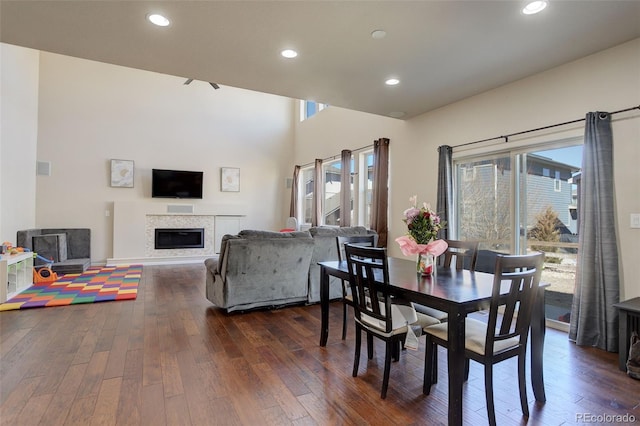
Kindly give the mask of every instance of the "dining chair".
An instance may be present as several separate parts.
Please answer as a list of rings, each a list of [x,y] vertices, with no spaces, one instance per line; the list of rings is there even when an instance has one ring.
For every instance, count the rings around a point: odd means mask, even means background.
[[[349,281],[352,294],[356,332],[354,363],[352,376],[356,377],[358,372],[361,349],[361,335],[363,330],[367,335],[368,341],[368,359],[373,359],[373,336],[385,342],[385,362],[381,395],[382,399],[386,398],[388,386],[391,358],[398,359],[400,346],[406,337],[409,326],[417,326],[421,329],[438,322],[437,320],[416,312],[411,304],[400,304],[392,303],[392,297],[390,293],[388,262],[386,248],[379,248],[363,247],[352,244],[345,244],[345,251],[350,277]]]
[[[487,409],[490,425],[496,424],[493,394],[493,365],[509,358],[518,356],[518,375],[519,389],[522,412],[525,417],[529,417],[525,377],[527,340],[531,322],[531,318],[541,274],[544,254],[539,252],[526,255],[498,255],[496,261],[492,293],[487,323],[470,318],[465,319],[465,355],[467,362],[471,359],[484,365],[485,392]],[[429,394],[431,386],[437,376],[437,363],[435,355],[438,345],[448,347],[448,323],[425,327],[426,339],[426,348],[423,393]],[[468,363],[465,372],[465,380],[468,376]],[[507,290],[506,295],[500,292]]]
[[[336,237],[338,257],[340,261],[346,260],[344,245],[347,244],[354,244],[367,247],[377,247],[378,234],[368,234],[366,235],[360,235],[338,236]],[[353,298],[347,281],[342,280],[342,291],[343,317],[342,340],[346,340],[347,324],[347,305],[353,306]]]
[[[475,241],[445,240],[448,245],[447,250],[438,258],[442,266],[447,267],[451,267],[453,260],[457,270],[467,269],[474,271],[477,264],[478,248],[479,242]],[[433,308],[417,304],[414,305],[417,311],[435,318],[442,322],[447,321],[448,317],[447,313]]]
[[[476,269],[479,243],[478,241],[446,240],[448,247],[441,257],[444,267],[450,267],[455,257],[455,266],[457,270],[468,269],[472,271]]]

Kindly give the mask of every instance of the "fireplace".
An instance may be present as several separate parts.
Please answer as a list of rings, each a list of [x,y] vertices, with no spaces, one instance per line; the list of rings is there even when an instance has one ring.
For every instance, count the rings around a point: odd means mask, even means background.
[[[155,228],[155,249],[169,249],[192,248],[204,248],[204,228]]]

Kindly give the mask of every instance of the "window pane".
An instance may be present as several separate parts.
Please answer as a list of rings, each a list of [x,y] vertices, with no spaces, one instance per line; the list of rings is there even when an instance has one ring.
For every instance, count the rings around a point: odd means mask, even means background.
[[[356,186],[354,181],[355,177],[355,161],[352,155],[350,165],[350,176],[349,180],[350,188],[350,199],[349,203],[350,217],[350,222],[352,226],[357,222],[354,213],[355,212],[354,199],[355,194],[354,194]]]
[[[306,101],[306,117],[308,118],[312,116],[316,113],[316,102],[312,101]]]
[[[478,270],[492,271],[495,260],[495,252],[510,253],[511,229],[510,209],[511,191],[511,163],[509,157],[501,157],[493,159],[487,159],[456,164],[457,197],[458,239],[480,241],[478,263]]]
[[[371,225],[371,213],[372,199],[373,177],[373,170],[374,156],[373,152],[366,154],[365,164],[366,164],[365,194],[365,203],[364,224],[368,229]]]
[[[575,280],[578,243],[577,226],[577,184],[579,180],[583,145],[529,153],[522,156],[526,165],[526,197],[521,197],[521,221],[526,230],[522,237],[522,252],[541,251],[545,252],[545,262],[541,280],[550,284],[546,292],[546,318],[569,323]],[[550,174],[544,172],[545,168],[553,170]]]
[[[340,202],[341,180],[341,161],[335,161],[323,165],[325,182],[324,189],[325,190],[323,211],[324,221],[325,225],[340,226]]]
[[[301,172],[302,178],[302,184],[300,185],[302,192],[301,196],[303,204],[303,221],[306,225],[312,223],[312,207],[314,188],[314,174],[313,169],[306,169]]]

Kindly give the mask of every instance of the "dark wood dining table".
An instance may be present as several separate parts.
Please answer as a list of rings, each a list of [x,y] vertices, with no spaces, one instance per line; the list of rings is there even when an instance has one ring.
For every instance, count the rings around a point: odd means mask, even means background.
[[[448,313],[448,405],[448,425],[462,425],[462,400],[464,377],[465,319],[467,314],[489,308],[494,278],[492,274],[451,268],[438,267],[432,276],[422,276],[416,273],[416,266],[414,261],[389,257],[389,283],[392,294],[422,305],[431,307]],[[531,335],[531,381],[536,400],[542,402],[546,401],[543,376],[543,352],[545,329],[544,298],[545,285],[540,285],[538,295],[532,316]],[[328,317],[330,276],[349,280],[347,261],[327,261],[318,263],[321,268],[320,296],[321,304],[321,327],[320,346],[326,346],[328,337],[329,327]],[[507,283],[503,291],[507,292]]]

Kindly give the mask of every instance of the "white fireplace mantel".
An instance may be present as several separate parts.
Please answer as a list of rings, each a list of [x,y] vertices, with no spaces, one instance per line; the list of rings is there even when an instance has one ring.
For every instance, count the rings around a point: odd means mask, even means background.
[[[225,233],[238,233],[247,211],[246,205],[232,205],[193,203],[181,201],[171,201],[159,202],[153,201],[114,201],[113,226],[113,258],[106,260],[110,264],[135,263],[183,263],[199,261],[219,253],[219,241]],[[153,250],[153,228],[157,225],[171,227],[193,227],[194,223],[205,229],[205,248],[197,249]]]

